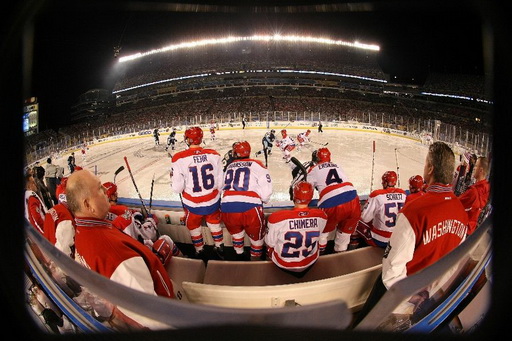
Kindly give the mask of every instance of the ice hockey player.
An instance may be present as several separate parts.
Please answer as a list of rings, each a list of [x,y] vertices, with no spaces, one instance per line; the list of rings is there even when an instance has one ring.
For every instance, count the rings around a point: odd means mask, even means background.
[[[273,142],[275,141],[275,130],[273,129],[265,133],[264,137],[262,139],[262,143],[263,149],[255,153],[255,157],[260,155],[266,151],[266,156],[271,155],[271,150],[273,146]]]
[[[349,181],[343,169],[331,161],[331,154],[328,148],[323,147],[318,149],[315,156],[315,165],[308,171],[307,180],[316,188],[319,193],[318,207],[326,213],[328,218],[327,224],[323,232],[320,236],[319,244],[322,249],[327,243],[327,237],[330,232],[336,230],[334,249],[335,252],[339,252],[346,251],[350,242],[350,238],[355,229],[360,218],[361,211],[360,206],[359,197],[355,188]]]
[[[283,153],[283,159],[287,162],[289,162],[291,158],[291,151],[295,149],[296,145],[294,140],[293,140],[291,136],[288,135],[286,130],[284,129],[282,130],[281,131],[282,139],[276,142],[276,145],[280,148]]]
[[[382,189],[373,190],[362,210],[361,219],[357,227],[356,234],[359,240],[370,246],[377,246],[382,248],[386,247],[392,234],[396,221],[397,215],[404,205],[406,197],[405,191],[399,188],[395,188],[397,181],[397,174],[393,171],[386,171],[382,176]]]
[[[211,138],[210,138],[213,142],[216,138],[215,133],[216,125],[214,121],[212,121],[210,125],[210,130]]]
[[[167,144],[165,150],[166,151],[168,151],[168,148],[171,147],[171,150],[174,151],[175,149],[175,144],[177,140],[176,137],[176,133],[177,129],[174,127],[173,126],[172,130],[167,139]]]
[[[117,199],[118,201],[117,185],[111,182],[107,182],[102,185],[106,190],[106,194],[109,200],[111,206],[107,215],[106,220],[111,221],[112,225],[133,238],[145,245],[152,250],[157,250],[161,248],[168,248],[169,253],[176,257],[182,254],[176,245],[169,236],[163,235],[160,236],[158,230],[158,218],[154,215],[150,214],[145,219],[141,212],[131,209],[124,205],[118,204]]]
[[[159,145],[159,138],[160,134],[158,128],[155,128],[153,132],[153,134],[155,142],[155,146],[158,145]]]
[[[300,161],[294,157],[291,158],[290,166],[292,167],[292,179],[291,184],[289,190],[290,198],[293,202],[293,189],[296,183],[303,181],[307,181],[307,175],[310,169],[316,164],[317,156],[317,150],[312,152],[311,160],[300,163]]]
[[[299,278],[303,277],[318,259],[320,252],[321,245],[318,241],[325,228],[327,221],[327,215],[323,210],[316,208],[309,208],[308,206],[313,197],[314,191],[312,184],[300,180],[293,188],[294,208],[275,212],[270,215],[268,219],[265,241],[267,248],[268,259],[272,261],[281,269]]]
[[[409,182],[409,190],[410,194],[406,196],[405,204],[425,194],[425,192],[423,189],[424,185],[424,181],[421,175],[415,175],[410,177]]]
[[[184,134],[184,141],[189,148],[174,155],[172,159],[171,180],[173,192],[178,193],[182,196],[182,201],[185,214],[185,224],[189,231],[196,252],[194,257],[206,260],[201,224],[204,219],[210,231],[215,244],[214,251],[219,257],[223,258],[223,232],[220,222],[220,197],[223,186],[223,170],[221,157],[217,151],[200,147],[203,140],[203,130],[198,126],[187,128]]]
[[[221,219],[232,237],[233,246],[238,258],[243,260],[245,234],[250,238],[250,260],[261,260],[263,253],[263,241],[265,221],[263,210],[263,204],[268,202],[272,193],[272,183],[270,175],[266,167],[258,160],[250,159],[251,147],[248,141],[243,141],[234,143],[232,151],[234,159],[227,167],[224,177],[224,186],[221,201]]]
[[[297,135],[298,147],[298,151],[300,151],[302,147],[310,142],[309,137],[310,132],[311,134],[311,130],[308,129],[306,132],[302,132]]]

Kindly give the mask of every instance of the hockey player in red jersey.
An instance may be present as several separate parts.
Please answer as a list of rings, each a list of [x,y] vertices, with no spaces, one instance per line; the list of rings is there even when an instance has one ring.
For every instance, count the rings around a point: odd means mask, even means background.
[[[315,164],[310,169],[307,176],[307,180],[316,188],[319,193],[318,207],[325,211],[328,217],[327,224],[322,234],[319,242],[321,248],[326,247],[328,234],[336,229],[336,233],[334,249],[335,252],[346,251],[350,241],[350,237],[355,230],[360,217],[361,212],[358,194],[353,184],[348,181],[348,178],[343,169],[331,161],[331,154],[328,148],[319,148],[313,155]]]
[[[319,255],[319,238],[325,227],[327,222],[327,215],[321,209],[315,208],[309,208],[308,205],[313,197],[314,188],[310,183],[303,181],[299,181],[293,188],[293,193],[294,209],[276,211],[268,217],[267,230],[265,237],[268,258],[274,262],[278,267],[298,277],[303,277],[318,259]]]
[[[409,182],[409,188],[410,194],[406,196],[405,204],[425,194],[425,193],[424,189],[423,191],[424,183],[423,179],[421,175],[415,175],[410,177]]]
[[[396,222],[396,218],[398,213],[404,205],[406,197],[405,191],[399,188],[395,188],[397,181],[397,174],[393,171],[386,171],[382,176],[382,189],[374,190],[370,195],[362,210],[361,219],[357,227],[356,233],[357,237],[368,245],[385,248],[393,231]]]
[[[251,151],[251,145],[246,141],[234,143],[232,154],[234,158],[226,169],[224,179],[224,185],[221,203],[221,219],[232,237],[233,246],[238,256],[242,257],[244,250],[244,243],[245,235],[248,236],[251,244],[250,253],[251,260],[260,260],[263,252],[263,245],[264,223],[263,204],[268,202],[272,193],[272,183],[270,175],[266,167],[260,161],[249,158]]]
[[[201,228],[201,224],[204,219],[212,235],[215,244],[214,249],[219,256],[223,256],[223,232],[220,223],[220,196],[223,185],[222,159],[218,152],[212,149],[207,149],[200,146],[203,139],[203,130],[199,127],[190,127],[185,132],[184,136],[185,142],[189,148],[174,155],[172,159],[171,182],[171,187],[174,192],[181,195],[185,216],[185,224],[190,232],[192,241],[196,252],[195,257],[205,259],[204,244]]]

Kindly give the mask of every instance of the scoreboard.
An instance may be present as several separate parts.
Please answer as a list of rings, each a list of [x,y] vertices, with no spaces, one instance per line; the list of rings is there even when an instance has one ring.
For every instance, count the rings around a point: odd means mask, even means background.
[[[24,101],[23,112],[23,116],[22,123],[23,133],[27,136],[32,135],[30,134],[38,133],[39,129],[38,119],[39,115],[39,107],[38,102],[36,97],[30,97]]]

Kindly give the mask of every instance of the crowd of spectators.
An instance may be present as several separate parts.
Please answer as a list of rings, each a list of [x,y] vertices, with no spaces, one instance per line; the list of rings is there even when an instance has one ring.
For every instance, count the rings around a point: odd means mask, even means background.
[[[154,129],[156,127],[170,127],[180,125],[207,123],[213,120],[217,122],[237,120],[244,115],[249,120],[295,120],[348,121],[361,122],[395,129],[413,131],[432,130],[433,119],[454,127],[446,130],[452,135],[465,137],[467,131],[472,134],[488,133],[490,127],[485,125],[486,113],[479,110],[473,110],[435,101],[411,97],[387,96],[356,91],[341,91],[334,89],[322,89],[307,87],[292,88],[288,87],[270,88],[231,88],[221,91],[215,90],[191,92],[154,100],[149,100],[114,108],[109,112],[97,117],[61,128],[58,132],[48,130],[26,137],[26,150],[29,159],[35,160],[67,148],[89,142],[96,138]],[[474,120],[481,114],[484,122]]]

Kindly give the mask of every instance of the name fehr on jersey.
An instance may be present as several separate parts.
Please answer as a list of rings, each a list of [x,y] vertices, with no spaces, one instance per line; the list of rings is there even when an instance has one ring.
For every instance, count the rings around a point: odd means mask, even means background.
[[[183,194],[183,205],[192,212],[197,211],[197,209],[209,207],[218,203],[223,183],[222,161],[219,153],[212,149],[192,148],[176,153],[172,159],[172,182],[171,187],[174,192]]]

